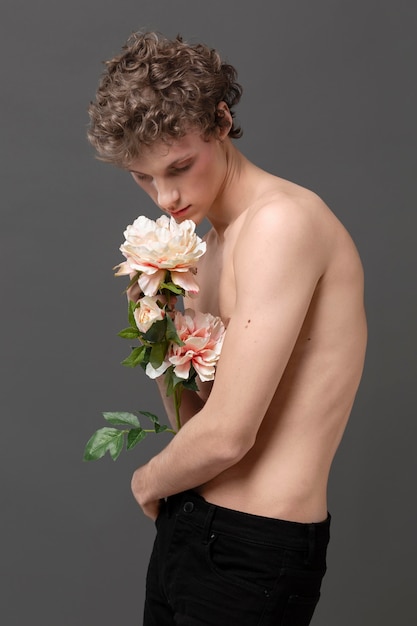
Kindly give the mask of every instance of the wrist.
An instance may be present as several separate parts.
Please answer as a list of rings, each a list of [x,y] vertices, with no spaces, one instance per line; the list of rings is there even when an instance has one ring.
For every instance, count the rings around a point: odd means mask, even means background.
[[[143,466],[134,471],[131,482],[131,489],[136,501],[143,508],[151,500],[150,496],[148,492],[146,476],[146,466]]]

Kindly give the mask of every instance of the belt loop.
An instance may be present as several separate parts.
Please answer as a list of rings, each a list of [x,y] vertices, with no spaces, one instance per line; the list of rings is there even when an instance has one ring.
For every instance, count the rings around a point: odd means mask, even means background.
[[[309,524],[308,529],[308,552],[306,560],[306,564],[311,564],[314,558],[315,551],[316,535],[316,528],[314,524]]]
[[[208,544],[211,538],[210,536],[211,534],[211,528],[212,522],[216,508],[216,506],[211,504],[210,503],[207,513],[204,524],[203,531],[203,544],[206,545]]]

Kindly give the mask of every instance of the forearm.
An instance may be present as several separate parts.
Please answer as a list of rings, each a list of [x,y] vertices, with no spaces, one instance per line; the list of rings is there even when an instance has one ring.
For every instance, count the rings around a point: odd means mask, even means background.
[[[202,427],[201,413],[183,427],[166,448],[134,473],[132,481],[132,490],[136,499],[145,511],[147,503],[154,502],[160,499],[188,489],[197,487],[213,478],[229,467],[235,464],[247,451],[244,447],[232,446],[223,433],[218,433],[213,429]]]
[[[181,402],[179,411],[180,417],[181,427],[204,407],[205,402],[196,392],[183,389],[181,393]],[[159,390],[164,407],[171,425],[176,431],[177,427],[177,421],[174,403],[174,399],[172,395],[168,397],[166,394],[166,388],[164,376],[160,376],[156,380],[157,385]]]

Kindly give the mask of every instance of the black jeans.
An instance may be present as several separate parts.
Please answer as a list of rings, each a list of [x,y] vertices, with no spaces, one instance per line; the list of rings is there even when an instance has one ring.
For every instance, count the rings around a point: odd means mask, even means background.
[[[212,505],[192,490],[169,498],[162,503],[161,511],[156,522],[157,534],[149,566],[143,626],[305,626],[309,624],[320,595],[321,582],[326,570],[326,551],[329,539],[330,515],[323,523],[305,524],[252,515]]]

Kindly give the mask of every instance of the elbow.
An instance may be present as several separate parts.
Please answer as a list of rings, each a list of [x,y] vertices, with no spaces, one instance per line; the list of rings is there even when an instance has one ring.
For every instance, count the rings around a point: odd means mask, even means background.
[[[239,433],[239,434],[221,431],[216,433],[215,439],[213,443],[213,450],[215,450],[219,460],[225,469],[234,465],[237,463],[247,454],[254,444],[255,439],[245,434]]]

